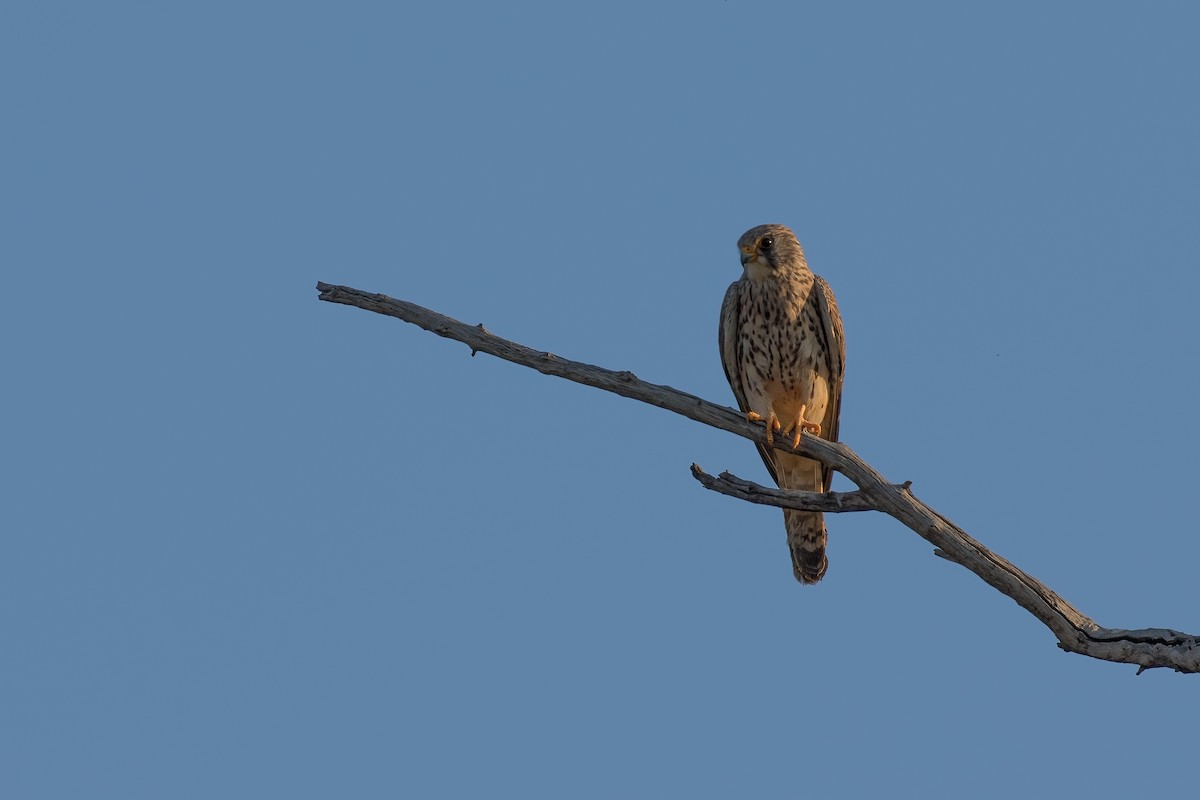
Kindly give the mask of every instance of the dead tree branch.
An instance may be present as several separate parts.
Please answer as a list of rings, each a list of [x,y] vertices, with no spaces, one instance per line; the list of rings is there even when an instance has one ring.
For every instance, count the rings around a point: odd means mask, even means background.
[[[1030,612],[1053,632],[1061,649],[1102,660],[1139,665],[1141,670],[1163,667],[1186,673],[1200,673],[1200,636],[1159,628],[1132,630],[1102,628],[1041,583],[969,536],[966,532],[912,495],[909,484],[893,485],[845,445],[806,435],[795,449],[782,437],[776,437],[775,448],[805,455],[833,467],[859,487],[856,492],[820,494],[772,490],[727,474],[714,479],[693,464],[693,475],[707,488],[752,502],[833,513],[874,509],[895,518],[937,548],[937,554],[965,567]],[[351,305],[412,323],[438,335],[465,343],[474,353],[483,352],[533,369],[654,405],[756,442],[762,439],[762,426],[748,422],[742,414],[670,387],[648,383],[625,371],[615,371],[566,359],[495,336],[481,325],[471,326],[409,302],[352,288],[318,282],[317,289],[322,301]]]
[[[728,472],[722,472],[717,478],[705,473],[699,465],[691,464],[692,475],[706,488],[726,495],[758,504],[792,509],[838,513],[878,510],[862,491],[848,492],[830,492],[826,493],[784,490],[767,487],[738,477]],[[897,487],[907,491],[909,484]]]

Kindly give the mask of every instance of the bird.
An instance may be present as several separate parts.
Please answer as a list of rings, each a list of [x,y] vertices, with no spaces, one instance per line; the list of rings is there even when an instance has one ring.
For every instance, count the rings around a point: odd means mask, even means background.
[[[741,411],[751,420],[765,423],[765,437],[756,445],[767,469],[780,489],[828,492],[833,470],[817,461],[773,448],[774,434],[781,433],[797,447],[804,432],[836,442],[838,438],[845,355],[843,324],[832,290],[824,279],[811,272],[797,236],[786,225],[765,224],[747,230],[737,242],[743,273],[725,293],[720,315],[719,342],[723,368]],[[794,576],[802,585],[819,583],[828,568],[826,530],[822,513],[783,509]]]

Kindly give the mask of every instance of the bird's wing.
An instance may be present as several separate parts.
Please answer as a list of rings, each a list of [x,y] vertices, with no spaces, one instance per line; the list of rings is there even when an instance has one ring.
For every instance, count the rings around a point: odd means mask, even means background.
[[[820,422],[822,429],[822,437],[834,442],[838,441],[845,358],[845,343],[842,319],[832,291],[824,279],[817,276],[814,284],[817,306],[827,346],[827,364],[831,378],[830,385],[830,395],[824,418]],[[832,477],[832,469],[825,467],[823,480],[825,491],[829,491]]]
[[[734,282],[728,289],[724,298],[721,309],[719,331],[720,354],[723,368],[740,410],[746,413],[750,410],[743,387],[741,361],[739,357],[738,334],[739,305],[741,298],[739,282]],[[773,480],[778,484],[777,472],[773,450],[760,442],[757,447],[765,465]]]

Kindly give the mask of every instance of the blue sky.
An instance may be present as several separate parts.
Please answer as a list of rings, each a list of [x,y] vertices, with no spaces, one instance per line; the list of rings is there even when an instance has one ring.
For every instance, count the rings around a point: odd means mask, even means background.
[[[768,480],[751,444],[642,405],[496,361],[396,321],[315,300],[317,279],[406,298],[512,339],[732,404],[716,351],[717,310],[737,273],[736,237],[763,221],[790,224],[839,297],[849,342],[841,437],[861,455],[1106,626],[1199,628],[1194,478],[1200,159],[1198,11],[1190,4],[726,3],[687,4],[6,3],[0,14],[0,78],[5,116],[0,165],[5,291],[0,599],[0,794],[6,797],[997,797],[1182,790],[1195,749],[1196,678],[1067,656],[1033,618],[886,516],[831,517],[830,573],[817,588],[792,579],[779,512],[705,492],[688,465]]]

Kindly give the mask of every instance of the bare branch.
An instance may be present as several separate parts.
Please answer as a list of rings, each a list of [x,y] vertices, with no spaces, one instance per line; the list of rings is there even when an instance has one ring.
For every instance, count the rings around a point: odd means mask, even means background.
[[[837,513],[878,510],[862,492],[831,492],[825,493],[774,489],[740,478],[725,471],[716,477],[706,474],[699,465],[693,464],[691,468],[692,474],[704,487],[719,493],[758,504],[801,510]]]
[[[859,487],[858,492],[818,494],[773,491],[726,474],[715,480],[694,466],[693,473],[707,488],[757,503],[831,512],[874,509],[894,517],[936,547],[938,555],[964,566],[1034,615],[1054,633],[1062,649],[1099,659],[1139,665],[1139,673],[1145,669],[1163,667],[1190,673],[1200,672],[1200,643],[1197,636],[1162,628],[1131,630],[1102,628],[1040,582],[991,551],[913,495],[908,484],[893,485],[845,445],[806,435],[795,449],[782,437],[776,437],[775,448],[811,457],[836,469]],[[481,325],[469,325],[408,302],[343,286],[317,283],[321,300],[355,306],[415,324],[440,336],[462,341],[474,352],[483,352],[533,369],[654,405],[756,442],[763,438],[762,426],[748,422],[743,415],[668,386],[650,384],[625,371],[615,371],[562,358],[495,336]]]
[[[536,370],[544,374],[560,377],[663,408],[756,442],[763,436],[763,425],[749,422],[744,415],[730,408],[720,406],[668,386],[652,384],[641,380],[631,372],[611,370],[562,358],[552,353],[536,350],[492,334],[481,324],[472,326],[412,303],[347,287],[317,283],[321,300],[354,306],[409,322],[440,336],[463,342],[474,352],[483,352]],[[830,443],[816,437],[804,437],[796,450],[778,439],[776,446],[824,461],[831,456]]]

